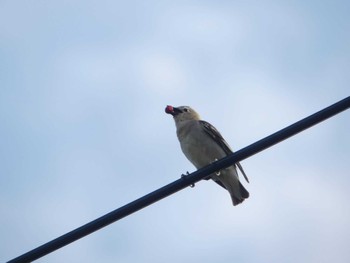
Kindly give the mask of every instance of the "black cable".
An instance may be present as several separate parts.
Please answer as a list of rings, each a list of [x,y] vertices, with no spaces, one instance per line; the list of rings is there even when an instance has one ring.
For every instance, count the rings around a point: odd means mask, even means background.
[[[30,262],[40,258],[60,248],[73,242],[98,230],[147,206],[179,191],[201,180],[214,172],[230,166],[235,163],[247,158],[292,136],[349,108],[350,106],[350,96],[342,100],[279,131],[248,146],[230,155],[192,173],[138,199],[115,210],[99,218],[40,246],[18,257],[7,262],[10,263],[15,263]]]

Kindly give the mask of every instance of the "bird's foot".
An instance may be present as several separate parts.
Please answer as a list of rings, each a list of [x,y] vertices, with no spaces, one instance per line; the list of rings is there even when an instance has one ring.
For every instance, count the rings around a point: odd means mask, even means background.
[[[187,170],[186,174],[182,174],[181,177],[181,178],[185,178],[190,174]],[[195,185],[193,182],[190,186],[191,188],[195,187]]]

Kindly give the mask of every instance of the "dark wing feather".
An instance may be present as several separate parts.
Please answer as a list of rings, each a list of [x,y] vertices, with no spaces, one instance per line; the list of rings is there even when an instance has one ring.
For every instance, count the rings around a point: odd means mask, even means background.
[[[217,129],[209,123],[201,120],[202,121],[199,121],[204,129],[205,132],[222,148],[227,155],[231,154],[233,152],[227,143]]]
[[[222,148],[227,155],[232,154],[233,152],[228,144],[217,129],[214,126],[207,122],[202,120],[200,121],[199,121],[203,127],[205,132]],[[236,164],[243,175],[246,181],[249,183],[249,180],[244,171],[240,163],[238,161]]]
[[[249,183],[249,180],[243,169],[243,168],[239,162],[236,163],[236,164],[239,169],[243,175],[246,181]]]

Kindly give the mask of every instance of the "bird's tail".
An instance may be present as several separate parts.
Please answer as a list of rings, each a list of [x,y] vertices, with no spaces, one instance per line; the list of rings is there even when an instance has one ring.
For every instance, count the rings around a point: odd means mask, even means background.
[[[249,197],[249,193],[239,181],[238,180],[239,186],[239,191],[230,192],[231,198],[234,206],[235,206],[241,203],[247,198]]]

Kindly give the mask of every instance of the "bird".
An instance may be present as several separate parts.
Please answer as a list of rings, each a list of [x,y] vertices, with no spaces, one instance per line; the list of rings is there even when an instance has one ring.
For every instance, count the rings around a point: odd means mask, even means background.
[[[165,113],[172,115],[175,122],[176,132],[182,151],[189,161],[198,169],[208,165],[234,152],[233,151],[217,129],[208,122],[201,120],[200,115],[193,109],[189,106],[183,106],[175,107],[167,105],[165,109]],[[237,166],[249,184],[249,180],[239,162],[238,162],[233,165],[220,171],[215,172],[205,179],[211,179],[229,192],[233,205],[235,206],[241,203],[249,197],[249,193],[240,182],[236,168]]]

